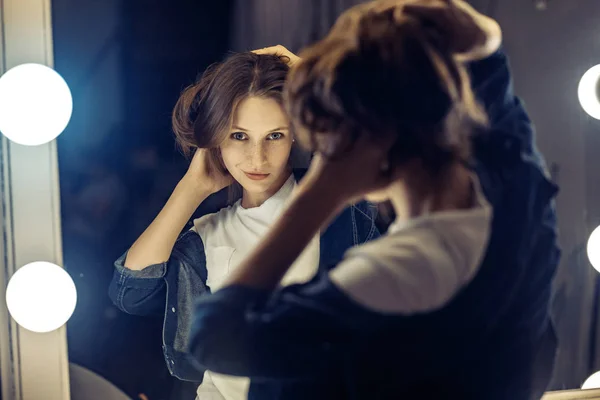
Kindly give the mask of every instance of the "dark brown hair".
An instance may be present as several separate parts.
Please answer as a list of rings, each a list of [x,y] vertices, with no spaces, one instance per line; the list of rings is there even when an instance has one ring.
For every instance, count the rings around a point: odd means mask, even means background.
[[[475,100],[465,66],[455,60],[446,37],[436,27],[409,15],[403,14],[400,7],[374,5],[373,2],[349,11],[340,18],[328,36],[302,53],[302,61],[291,74],[286,91],[286,107],[302,143],[313,151],[320,151],[332,156],[350,148],[361,133],[373,136],[394,135],[394,143],[389,156],[390,167],[398,167],[411,160],[419,159],[428,171],[435,175],[452,162],[469,157],[469,136],[474,129],[488,123],[485,114]],[[325,138],[325,142],[316,140],[316,133]]]
[[[251,96],[266,97],[271,98],[282,104],[282,91],[289,68],[284,60],[274,55],[259,55],[249,52],[233,54],[223,61],[212,65],[204,72],[197,82],[185,89],[180,96],[173,110],[172,125],[176,140],[185,156],[191,156],[196,148],[209,149],[208,168],[217,168],[224,174],[226,170],[222,159],[219,147],[229,132],[234,112],[240,101]]]

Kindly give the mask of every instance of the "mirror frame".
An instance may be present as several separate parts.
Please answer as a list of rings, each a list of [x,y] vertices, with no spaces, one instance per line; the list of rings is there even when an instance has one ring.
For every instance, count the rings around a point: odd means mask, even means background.
[[[5,292],[8,280],[17,269],[33,261],[48,261],[62,266],[62,253],[58,166],[56,140],[41,146],[30,147],[14,144],[0,134],[0,224],[0,254],[3,270],[0,276],[0,362],[2,398],[19,400],[48,398],[60,400],[70,399],[69,371],[66,330],[64,326],[52,332],[40,334],[29,331],[21,327],[10,317],[6,307]],[[53,67],[51,0],[1,0],[0,9],[0,72],[4,72],[13,67],[25,63],[37,63]]]

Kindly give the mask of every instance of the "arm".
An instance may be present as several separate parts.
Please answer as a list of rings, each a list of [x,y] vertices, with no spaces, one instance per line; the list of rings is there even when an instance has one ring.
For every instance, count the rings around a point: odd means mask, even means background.
[[[192,359],[200,369],[209,369],[214,372],[249,377],[253,380],[264,379],[296,379],[323,376],[346,356],[343,349],[353,341],[356,333],[362,328],[374,326],[375,316],[352,302],[331,283],[326,274],[322,274],[306,285],[293,285],[271,295],[267,291],[241,286],[229,286],[199,300],[196,306],[191,329],[189,352]]]
[[[536,145],[534,126],[522,102],[515,94],[508,59],[502,48],[501,49],[491,56],[483,60],[474,62],[469,65],[472,86],[476,96],[483,106],[489,118],[491,135],[515,138],[520,142],[525,154],[531,157],[542,169],[546,168],[545,160],[539,152]]]
[[[212,192],[199,186],[187,175],[178,184],[166,204],[156,218],[135,242],[129,250],[124,261],[124,266],[133,271],[140,271],[151,266],[166,263],[170,256],[178,236],[196,209]]]
[[[196,232],[187,230],[177,239],[172,252],[167,262],[151,265],[141,270],[131,270],[125,267],[124,263],[127,253],[120,257],[115,263],[115,270],[109,288],[109,296],[114,304],[122,311],[134,315],[144,316],[149,315],[162,315],[164,311],[166,295],[166,286],[165,277],[168,271],[173,268],[181,268],[184,262],[199,269],[199,274],[205,283],[207,274],[202,275],[202,264],[198,264],[198,255],[204,252],[201,240]]]
[[[115,262],[115,271],[109,287],[109,296],[115,305],[122,311],[135,315],[159,315],[163,313],[166,296],[166,285],[164,279],[168,267],[178,261],[171,259],[171,254],[177,241],[180,246],[186,246],[185,242],[178,241],[179,234],[197,207],[208,195],[203,191],[194,186],[190,178],[184,177],[179,183],[166,204],[152,223],[136,241],[130,249]],[[181,238],[185,238],[185,232]]]
[[[231,184],[232,180],[231,176],[221,174],[214,168],[209,168],[206,149],[199,149],[195,153],[188,170],[159,214],[150,225],[135,242],[127,253],[124,265],[127,269],[134,271],[141,271],[149,266],[164,263],[168,260],[178,236],[199,205],[210,195]]]
[[[129,314],[141,316],[158,315],[164,313],[166,297],[166,285],[164,279],[167,268],[167,262],[149,266],[143,270],[135,271],[127,269],[124,264],[127,252],[115,262],[115,268],[108,292],[110,298],[114,305],[122,311]]]
[[[198,150],[194,156],[187,173],[177,186],[166,204],[152,223],[136,241],[127,253],[115,262],[115,271],[109,290],[109,295],[116,306],[126,312],[138,315],[159,314],[163,312],[165,297],[165,285],[164,278],[170,264],[178,262],[170,258],[175,246],[179,246],[182,253],[194,247],[195,240],[188,240],[190,234],[184,233],[178,241],[179,234],[198,206],[211,194],[228,185],[232,178],[215,174],[209,174],[206,167],[205,150]]]
[[[217,372],[246,376],[256,379],[297,379],[321,376],[330,376],[330,372],[352,356],[352,351],[366,341],[372,329],[377,330],[386,315],[405,316],[408,324],[411,316],[439,309],[449,302],[474,275],[464,265],[471,265],[478,255],[456,251],[456,246],[451,245],[454,234],[441,235],[429,226],[423,226],[402,237],[387,237],[353,252],[332,270],[321,274],[308,284],[289,287],[270,295],[266,291],[256,290],[241,286],[232,286],[198,302],[192,327],[191,353],[204,367]],[[491,212],[489,208],[477,209],[478,223],[453,224],[459,237],[477,237],[481,243],[487,242]]]

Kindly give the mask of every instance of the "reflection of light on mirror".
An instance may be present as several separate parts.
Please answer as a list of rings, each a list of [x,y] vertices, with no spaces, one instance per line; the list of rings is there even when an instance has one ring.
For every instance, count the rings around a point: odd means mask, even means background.
[[[44,144],[56,138],[66,127],[71,117],[73,105],[71,93],[67,84],[59,74],[49,67],[39,64],[22,64],[7,71],[0,79],[0,130],[7,138],[16,143],[32,146]]]
[[[600,225],[591,233],[587,243],[587,252],[588,258],[591,264],[596,270],[600,272]]]
[[[599,371],[597,372],[596,372],[586,379],[586,380],[582,385],[581,389],[593,389],[600,388],[600,371]]]
[[[600,119],[600,100],[599,96],[600,74],[600,65],[596,65],[587,71],[583,76],[579,84],[578,91],[579,102],[586,113],[596,119]]]
[[[6,299],[7,307],[11,315],[17,323],[26,329],[36,332],[50,332],[64,325],[71,316],[75,308],[77,297],[76,289],[73,281],[69,275],[63,268],[48,262],[34,262],[24,266],[16,271],[11,278],[6,289]]]

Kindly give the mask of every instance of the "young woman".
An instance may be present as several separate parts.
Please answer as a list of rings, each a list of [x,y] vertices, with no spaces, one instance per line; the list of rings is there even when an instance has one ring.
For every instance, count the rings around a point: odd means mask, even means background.
[[[233,55],[223,62],[211,67],[198,82],[184,91],[174,109],[173,124],[178,143],[188,155],[195,150],[189,169],[158,216],[123,256],[116,261],[114,277],[110,289],[111,299],[122,310],[135,315],[164,314],[163,347],[166,362],[172,374],[180,379],[202,383],[198,390],[198,398],[235,400],[247,398],[248,380],[195,370],[185,355],[194,299],[221,287],[223,281],[260,239],[291,198],[304,171],[291,169],[290,160],[294,137],[282,105],[282,89],[289,67],[278,56],[244,53]],[[339,263],[345,250],[379,235],[374,223],[374,209],[365,202],[350,206],[328,227],[324,226],[310,238],[309,243],[281,282],[281,285],[307,282],[322,268]],[[195,219],[192,228],[183,229],[195,211],[203,202],[216,211]]]
[[[506,59],[498,49],[501,37],[500,26],[459,0],[398,0],[366,3],[342,15],[328,36],[304,52],[293,69],[287,85],[287,105],[299,138],[318,153],[292,202],[250,256],[229,277],[220,290],[198,301],[189,348],[198,365],[215,371],[251,377],[250,399],[529,399],[540,398],[550,378],[556,342],[548,312],[552,278],[559,259],[552,202],[557,188],[546,178],[541,157],[535,149],[531,124],[520,102],[513,96]],[[385,236],[347,252],[343,261],[306,284],[279,289],[278,283],[315,233],[348,203],[362,197],[390,201],[398,217]],[[488,112],[490,121],[475,100],[476,96]]]

